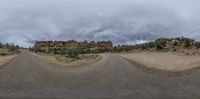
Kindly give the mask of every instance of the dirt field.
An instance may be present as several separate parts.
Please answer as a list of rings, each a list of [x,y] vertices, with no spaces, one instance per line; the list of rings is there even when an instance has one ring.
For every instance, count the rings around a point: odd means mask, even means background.
[[[42,60],[43,61],[47,63],[59,65],[66,66],[73,66],[86,65],[94,63],[102,58],[100,57],[102,56],[95,57],[97,58],[89,59],[85,59],[75,60],[69,59],[59,56],[44,54],[40,54],[42,55],[36,54],[34,52],[34,54],[37,58]]]
[[[164,70],[169,71],[183,71],[191,69],[195,67],[196,67],[200,66],[200,56],[198,55],[188,55],[180,53],[172,52],[142,52],[140,53],[135,53],[119,54],[121,56],[131,61],[136,62],[148,67]]]

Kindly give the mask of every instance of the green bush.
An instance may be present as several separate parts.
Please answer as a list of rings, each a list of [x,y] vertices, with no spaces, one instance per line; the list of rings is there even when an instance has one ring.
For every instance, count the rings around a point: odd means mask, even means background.
[[[200,42],[196,42],[195,45],[196,48],[200,48]]]
[[[66,52],[66,53],[65,57],[70,58],[79,59],[79,53],[77,49],[68,49]]]
[[[157,50],[161,50],[165,48],[166,44],[166,40],[164,39],[159,39],[155,41],[155,46]]]

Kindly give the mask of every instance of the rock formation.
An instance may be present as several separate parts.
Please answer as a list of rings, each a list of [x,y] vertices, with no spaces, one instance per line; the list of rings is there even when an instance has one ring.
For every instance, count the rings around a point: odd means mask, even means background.
[[[79,48],[77,47],[84,48],[96,48],[94,47],[103,48],[112,48],[113,46],[112,41],[96,41],[98,42],[92,41],[88,42],[87,40],[85,41],[79,42],[74,40],[71,40],[67,41],[36,41],[35,43],[35,47],[38,48]]]

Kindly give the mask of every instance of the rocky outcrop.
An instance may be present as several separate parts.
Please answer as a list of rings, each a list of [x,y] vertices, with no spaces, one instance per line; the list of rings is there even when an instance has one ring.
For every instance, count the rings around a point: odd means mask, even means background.
[[[155,43],[156,47],[159,48],[159,47],[171,49],[172,48],[187,48],[196,47],[194,46],[195,44],[195,40],[188,38],[181,37],[179,38],[161,38],[156,40]]]
[[[154,41],[145,43],[144,44],[128,45],[115,46],[114,49],[125,51],[131,51],[132,49],[147,50],[160,50],[165,49],[174,51],[178,49],[193,49],[200,48],[200,41],[196,41],[193,39],[183,37],[180,37],[176,38],[160,38]]]
[[[77,47],[84,48],[96,48],[94,47],[103,48],[112,48],[113,46],[112,41],[96,41],[98,42],[92,41],[88,42],[87,40],[85,41],[79,42],[74,40],[71,40],[67,41],[36,41],[35,43],[35,47],[38,48],[79,48]]]

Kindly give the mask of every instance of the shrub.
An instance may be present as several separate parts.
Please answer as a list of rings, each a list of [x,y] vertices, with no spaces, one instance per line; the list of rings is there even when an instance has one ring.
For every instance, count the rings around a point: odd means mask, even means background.
[[[6,56],[8,54],[6,53],[0,53],[1,56]]]
[[[177,51],[174,47],[172,50],[172,51],[176,52]]]
[[[79,59],[79,54],[78,50],[74,49],[68,49],[66,53],[66,56],[65,57],[77,59]]]
[[[160,50],[165,48],[166,44],[166,40],[164,39],[159,39],[155,41],[155,46],[157,50]]]
[[[196,48],[200,48],[200,42],[195,42],[195,44],[194,44]]]

